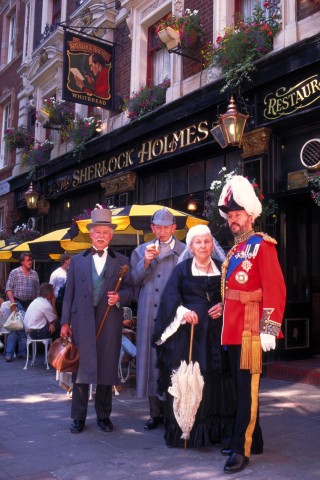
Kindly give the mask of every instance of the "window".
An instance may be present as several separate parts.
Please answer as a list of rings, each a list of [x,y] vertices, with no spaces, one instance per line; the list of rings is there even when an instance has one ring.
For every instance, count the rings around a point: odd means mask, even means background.
[[[4,134],[5,130],[9,128],[10,127],[11,115],[11,104],[9,103],[3,107],[2,127],[0,143],[1,148],[0,161],[0,168],[4,168],[8,163],[8,156],[9,152],[3,139]]]
[[[157,34],[155,32],[155,24],[149,28],[148,33],[148,53],[147,76],[147,85],[158,85],[162,83],[165,78],[170,78],[170,69],[171,65],[169,52],[165,49],[161,47]]]
[[[53,0],[52,3],[52,25],[55,25],[61,22],[61,0]]]
[[[251,17],[255,6],[259,5],[262,7],[266,1],[264,0],[236,0],[235,3],[235,15],[239,14],[240,16],[244,18]],[[276,12],[278,10],[280,5],[280,1],[276,0],[272,0],[269,4],[273,4],[272,10],[273,8]]]
[[[8,63],[12,61],[14,57],[15,51],[15,45],[16,25],[16,19],[15,15],[12,15],[9,20],[9,29],[8,48],[8,55],[7,59]]]
[[[24,38],[23,57],[23,58],[27,57],[29,48],[30,32],[30,3],[27,3],[26,6],[25,16],[25,20],[24,33],[25,31]]]
[[[319,11],[320,11],[320,3],[315,1],[316,0],[298,0],[297,3],[297,19],[298,21],[303,19]]]

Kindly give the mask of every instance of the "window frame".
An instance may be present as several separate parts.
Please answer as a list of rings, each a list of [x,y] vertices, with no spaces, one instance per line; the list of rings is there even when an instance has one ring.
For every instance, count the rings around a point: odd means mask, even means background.
[[[4,168],[8,165],[8,161],[9,151],[3,139],[5,130],[11,126],[11,102],[9,101],[3,105],[2,114],[2,124],[0,146],[1,144],[0,165],[0,169]]]

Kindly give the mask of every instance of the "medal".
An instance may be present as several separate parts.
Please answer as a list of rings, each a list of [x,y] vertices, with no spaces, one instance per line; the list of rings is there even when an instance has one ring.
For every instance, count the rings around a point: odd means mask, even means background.
[[[235,276],[236,281],[240,284],[245,284],[248,280],[248,276],[246,272],[240,271],[239,270]]]
[[[244,260],[241,265],[243,269],[247,272],[252,268],[252,263],[248,260]]]

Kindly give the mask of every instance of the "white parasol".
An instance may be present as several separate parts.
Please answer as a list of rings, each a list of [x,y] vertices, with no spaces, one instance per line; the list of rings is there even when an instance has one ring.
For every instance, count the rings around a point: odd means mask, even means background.
[[[192,323],[191,330],[189,356],[189,362],[187,365],[186,361],[182,361],[179,369],[173,372],[171,379],[172,385],[168,388],[168,392],[174,397],[173,404],[173,409],[176,420],[182,431],[182,435],[181,438],[184,439],[184,448],[186,448],[187,441],[190,437],[190,433],[194,423],[196,414],[201,401],[204,384],[204,380],[201,374],[198,361],[193,364],[191,360],[192,356],[192,347],[194,330],[194,326]]]

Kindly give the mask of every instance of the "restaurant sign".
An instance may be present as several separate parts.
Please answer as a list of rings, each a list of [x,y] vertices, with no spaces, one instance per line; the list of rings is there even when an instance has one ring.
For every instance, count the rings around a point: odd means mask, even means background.
[[[171,133],[153,138],[139,144],[132,148],[127,149],[105,157],[90,165],[77,168],[48,182],[48,196],[53,196],[71,190],[109,175],[119,173],[133,167],[136,168],[145,164],[185,150],[189,147],[205,142],[208,138],[212,126],[208,120],[203,120]]]
[[[274,120],[289,115],[307,108],[319,101],[320,97],[320,74],[315,74],[307,78],[292,86],[282,86],[273,91],[267,93],[263,99],[263,118],[269,120]]]

